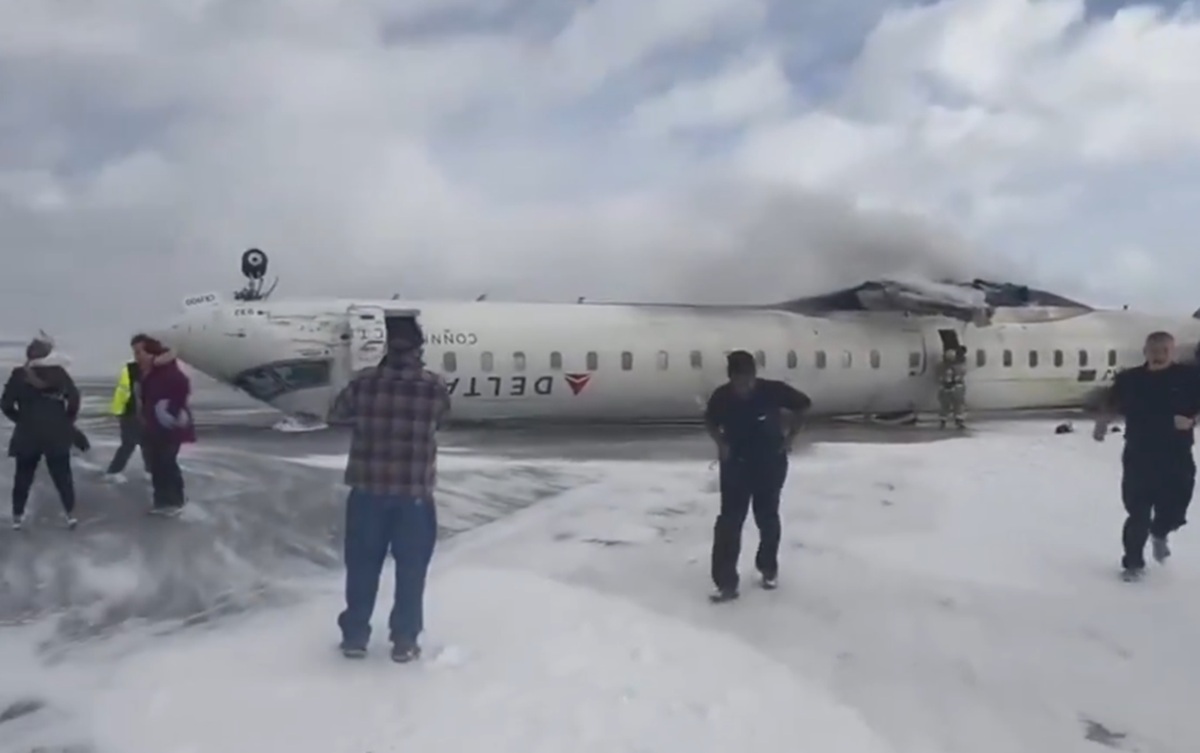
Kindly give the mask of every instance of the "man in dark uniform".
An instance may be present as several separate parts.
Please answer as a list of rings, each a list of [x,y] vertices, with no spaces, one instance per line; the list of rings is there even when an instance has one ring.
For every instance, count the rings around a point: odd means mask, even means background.
[[[721,507],[714,529],[711,571],[716,590],[711,599],[715,602],[725,602],[737,598],[739,583],[738,568],[742,531],[747,514],[751,509],[761,537],[755,564],[762,577],[762,587],[770,589],[776,587],[778,572],[778,552],[781,534],[780,497],[788,469],[788,453],[799,427],[802,414],[811,407],[811,401],[806,395],[783,382],[757,378],[755,358],[747,351],[733,351],[727,358],[728,382],[717,388],[710,397],[705,414],[706,426],[719,451]]]
[[[1167,537],[1185,524],[1187,509],[1194,491],[1196,468],[1192,452],[1194,441],[1193,431],[1200,411],[1200,380],[1195,369],[1175,362],[1175,340],[1168,332],[1155,332],[1147,337],[1144,347],[1145,364],[1118,373],[1106,401],[1106,412],[1095,422],[1094,439],[1103,441],[1108,432],[1108,424],[1117,414],[1125,417],[1125,446],[1122,457],[1123,469],[1121,492],[1127,517],[1123,530],[1124,555],[1122,560],[1123,578],[1136,581],[1145,569],[1144,551],[1147,538],[1151,540],[1153,557],[1160,563],[1171,555]]]

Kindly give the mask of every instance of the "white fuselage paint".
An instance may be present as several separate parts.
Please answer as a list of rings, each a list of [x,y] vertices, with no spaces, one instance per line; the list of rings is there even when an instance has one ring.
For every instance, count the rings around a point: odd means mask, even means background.
[[[936,410],[934,368],[943,350],[939,330],[953,330],[967,350],[967,403],[973,412],[1079,407],[1119,369],[1140,363],[1144,335],[1159,328],[1173,332],[1189,350],[1200,337],[1200,321],[1117,311],[1061,309],[1000,309],[990,325],[981,327],[946,318],[877,311],[811,316],[763,308],[488,302],[310,301],[299,300],[195,306],[162,335],[195,368],[227,384],[257,368],[265,369],[240,383],[243,389],[285,413],[323,418],[334,396],[356,368],[377,362],[383,351],[383,316],[417,315],[427,337],[426,366],[444,376],[453,389],[452,420],[467,422],[505,421],[660,422],[696,421],[710,392],[725,379],[725,352],[745,349],[762,356],[761,375],[786,381],[812,397],[814,415],[867,415]],[[321,361],[329,362],[329,380],[323,384]],[[1094,370],[1094,379],[1080,379],[1081,370]],[[280,376],[290,383],[290,390],[280,392]]]

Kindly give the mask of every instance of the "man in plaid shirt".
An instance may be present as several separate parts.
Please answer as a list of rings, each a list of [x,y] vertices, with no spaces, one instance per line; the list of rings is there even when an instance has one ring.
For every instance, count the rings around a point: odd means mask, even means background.
[[[387,354],[380,365],[357,372],[332,405],[329,423],[352,426],[353,432],[344,482],[351,487],[346,510],[344,553],[346,568],[346,607],[337,620],[342,632],[341,650],[349,658],[365,657],[382,568],[390,547],[395,564],[394,602],[389,621],[392,657],[397,662],[408,662],[420,656],[418,637],[423,628],[423,599],[426,576],[437,538],[437,521],[434,499],[437,449],[436,434],[450,408],[449,392],[442,378],[424,368],[421,347],[425,339],[415,321],[389,322]]]

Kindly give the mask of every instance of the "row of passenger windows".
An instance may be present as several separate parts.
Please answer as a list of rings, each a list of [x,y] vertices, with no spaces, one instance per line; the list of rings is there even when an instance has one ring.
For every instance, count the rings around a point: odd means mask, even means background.
[[[451,373],[458,370],[457,352],[448,351],[443,354],[442,370]],[[525,371],[528,366],[528,360],[524,352],[514,352],[511,357],[512,370],[519,372]],[[486,351],[480,354],[480,371],[491,372],[495,370],[495,357],[493,353]],[[601,366],[598,352],[590,351],[585,356],[585,370],[596,371]],[[620,368],[626,372],[634,368],[634,353],[626,351],[620,354]],[[670,365],[670,354],[665,351],[658,351],[655,360],[657,370],[667,370]],[[549,370],[559,371],[563,369],[563,355],[559,352],[552,352],[549,356]],[[818,369],[827,369],[829,360],[825,351],[819,350],[814,353],[813,365]],[[689,355],[689,364],[692,369],[701,369],[703,365],[703,355],[701,351],[692,350]],[[914,351],[908,354],[908,367],[914,369],[921,368],[923,353]],[[878,369],[882,364],[882,356],[878,350],[871,350],[868,355],[868,362],[871,368]],[[1075,364],[1081,369],[1089,366],[1089,351],[1079,350],[1076,355]],[[788,351],[785,360],[787,370],[799,367],[799,357],[796,351]],[[1052,361],[1054,367],[1062,367],[1067,364],[1064,350],[1053,350]],[[1001,352],[1002,366],[1009,367],[1014,366],[1014,354],[1012,350],[1006,349]],[[975,351],[975,365],[980,368],[987,364],[988,351],[980,349]],[[1039,351],[1031,350],[1027,352],[1027,365],[1033,369],[1039,366]],[[840,358],[841,368],[850,368],[853,364],[853,354],[849,351],[842,351]],[[767,364],[766,352],[759,350],[754,355],[759,367],[764,369]],[[1107,365],[1114,368],[1117,364],[1117,354],[1115,350],[1107,350]]]

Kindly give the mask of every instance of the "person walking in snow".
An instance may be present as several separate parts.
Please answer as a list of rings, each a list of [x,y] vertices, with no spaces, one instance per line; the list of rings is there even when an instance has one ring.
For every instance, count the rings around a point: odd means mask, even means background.
[[[346,506],[344,542],[346,608],[337,619],[342,635],[341,650],[348,659],[366,656],[382,567],[390,548],[395,564],[394,601],[389,620],[392,660],[403,663],[420,657],[419,637],[423,630],[423,605],[426,576],[437,538],[437,519],[434,496],[436,482],[437,432],[450,409],[450,394],[442,377],[424,368],[421,351],[425,339],[415,319],[389,320],[387,352],[380,365],[357,372],[331,405],[328,423],[352,426],[352,436],[344,481],[350,488]]]
[[[1104,441],[1111,421],[1118,415],[1125,417],[1125,445],[1122,457],[1121,495],[1127,515],[1123,528],[1122,576],[1127,580],[1139,579],[1145,570],[1144,548],[1149,537],[1155,561],[1162,563],[1171,555],[1168,536],[1183,526],[1195,486],[1196,468],[1193,456],[1194,430],[1200,411],[1200,378],[1195,369],[1175,362],[1175,340],[1171,334],[1162,331],[1149,334],[1144,345],[1145,364],[1118,372],[1106,398],[1102,414],[1096,421],[1093,434],[1096,441]]]
[[[122,475],[135,449],[141,449],[142,464],[149,476],[151,471],[142,442],[142,424],[139,400],[142,369],[139,365],[138,347],[149,338],[143,334],[136,334],[129,343],[134,357],[123,365],[117,380],[110,406],[110,413],[119,420],[120,444],[105,472],[107,479],[115,481],[124,480]],[[175,359],[175,353],[168,349],[162,354],[152,359],[152,365],[163,365]]]
[[[153,495],[151,514],[174,516],[181,513],[185,503],[185,481],[178,460],[182,445],[196,442],[195,426],[189,403],[191,391],[190,381],[173,358],[167,358],[169,351],[160,341],[144,335],[134,337],[133,348],[141,375],[139,384],[140,396],[139,407],[141,422],[143,454],[150,473]]]
[[[706,428],[718,448],[720,476],[720,511],[715,524],[711,560],[711,576],[716,587],[712,602],[725,602],[737,598],[739,585],[738,564],[745,518],[751,509],[760,535],[760,542],[755,561],[764,588],[776,588],[778,573],[778,551],[781,537],[780,498],[788,470],[788,454],[803,415],[811,406],[810,397],[781,381],[758,378],[756,361],[748,351],[730,352],[727,358],[728,382],[717,388],[710,397],[705,412]]]
[[[69,452],[82,436],[74,424],[80,408],[80,393],[66,368],[66,360],[53,352],[53,342],[41,335],[26,347],[26,363],[12,371],[0,396],[0,412],[14,423],[7,454],[15,459],[16,467],[12,490],[12,525],[15,530],[22,529],[28,500],[39,464],[44,460],[60,499],[68,527],[73,528],[78,524],[75,516],[76,496]]]

